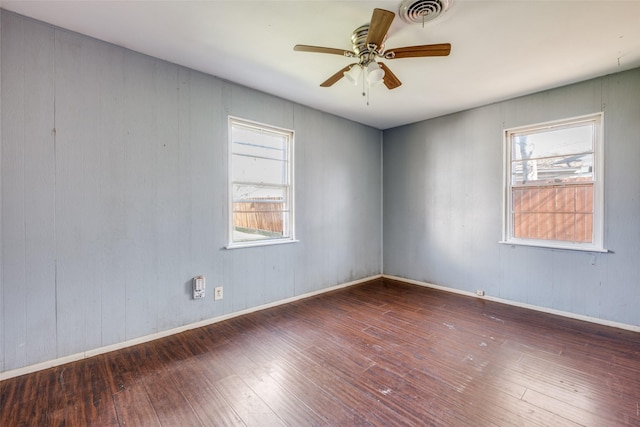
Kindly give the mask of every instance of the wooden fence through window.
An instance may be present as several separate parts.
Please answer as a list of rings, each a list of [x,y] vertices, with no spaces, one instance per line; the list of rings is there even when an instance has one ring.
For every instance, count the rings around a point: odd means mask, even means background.
[[[253,230],[257,230],[266,231],[270,233],[283,234],[283,216],[284,202],[263,201],[257,200],[249,202],[237,202],[233,203],[233,221],[234,227],[238,227]]]
[[[593,230],[593,183],[552,186],[530,186],[513,188],[512,198],[513,208],[513,236],[519,238],[523,238],[577,242],[592,242]]]

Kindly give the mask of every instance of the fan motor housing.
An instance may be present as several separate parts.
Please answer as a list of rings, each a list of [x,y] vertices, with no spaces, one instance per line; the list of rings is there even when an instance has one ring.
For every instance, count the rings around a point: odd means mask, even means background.
[[[366,67],[371,62],[375,61],[376,56],[384,52],[384,43],[386,40],[386,35],[381,46],[375,46],[375,49],[370,48],[366,43],[370,24],[366,24],[359,27],[353,31],[351,38],[354,55],[359,58],[359,66]]]
[[[369,23],[361,26],[354,30],[351,36],[351,40],[353,48],[354,53],[359,57],[362,53],[366,53],[371,51],[366,44],[367,37],[369,28]],[[378,52],[384,51],[384,41],[381,46],[377,46],[376,48]],[[385,38],[386,41],[386,35]]]

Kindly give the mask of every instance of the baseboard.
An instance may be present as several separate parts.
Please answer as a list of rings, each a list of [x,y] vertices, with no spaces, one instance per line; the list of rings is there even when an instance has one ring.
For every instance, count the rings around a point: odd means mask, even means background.
[[[193,323],[122,342],[66,356],[0,373],[0,381],[76,361],[136,345],[155,340],[196,328],[202,327],[247,314],[293,302],[336,290],[345,288],[384,277],[380,274],[341,284],[277,301],[235,312],[225,315],[207,319]]]
[[[478,296],[474,293],[470,292],[424,282],[395,276],[383,274],[382,277],[386,279],[398,281],[448,292],[505,304],[532,310],[560,316],[607,326],[636,332],[640,332],[640,326],[631,325],[573,313],[514,301],[490,296]]]

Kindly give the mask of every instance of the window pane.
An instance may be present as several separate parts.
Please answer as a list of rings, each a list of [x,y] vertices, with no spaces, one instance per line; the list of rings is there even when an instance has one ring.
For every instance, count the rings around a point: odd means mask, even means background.
[[[285,185],[288,181],[287,173],[288,169],[286,161],[257,157],[234,153],[232,157],[232,180],[242,182],[252,182],[268,184],[276,184]]]
[[[246,241],[290,237],[289,228],[289,217],[290,213],[288,191],[286,187],[277,188],[271,187],[262,187],[253,185],[233,184],[233,217],[234,241]]]
[[[242,209],[246,208],[248,211],[234,211],[234,217],[233,238],[235,242],[241,242],[259,240],[284,238],[289,237],[283,227],[284,221],[280,212],[268,211],[252,210],[252,206],[247,205],[238,207]]]
[[[232,195],[234,203],[243,202],[258,202],[267,201],[272,202],[287,203],[287,194],[288,192],[286,187],[267,186],[255,184],[233,183],[233,193]]]
[[[278,184],[283,185],[288,182],[287,148],[288,136],[276,133],[270,133],[264,130],[253,128],[247,128],[237,125],[232,128],[232,181]]]
[[[594,124],[591,122],[574,127],[554,128],[546,130],[536,130],[535,132],[514,134],[512,138],[512,156],[513,160],[521,160],[545,158],[549,157],[564,158],[569,158],[574,155],[593,152]]]
[[[593,236],[593,184],[584,184],[565,186],[519,187],[512,190],[513,237],[546,240],[554,240],[572,242],[592,242]]]
[[[234,153],[257,155],[264,157],[284,160],[287,146],[287,135],[281,135],[276,133],[272,133],[252,127],[248,128],[234,124],[232,128],[233,149]]]
[[[583,153],[570,155],[544,158],[540,159],[516,161],[512,162],[512,185],[537,184],[545,183],[549,184],[584,181],[589,182],[593,180],[593,153]]]

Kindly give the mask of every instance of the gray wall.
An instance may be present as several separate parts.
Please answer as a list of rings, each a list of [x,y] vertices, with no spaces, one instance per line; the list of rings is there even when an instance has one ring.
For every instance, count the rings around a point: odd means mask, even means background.
[[[0,372],[109,345],[378,274],[381,269],[381,132],[209,76],[3,11],[1,25],[1,191]],[[225,250],[227,235],[227,118],[228,114],[295,130],[296,227],[299,243],[266,247]],[[193,301],[190,296],[190,278],[202,274],[207,276],[208,299]],[[213,286],[224,285],[224,300],[213,301]]]
[[[636,69],[447,116],[385,131],[383,136],[384,180],[384,273],[470,292],[483,288],[488,295],[508,300],[640,327],[640,69]],[[591,113],[604,111],[605,159],[605,246],[613,253],[599,254],[498,244],[501,238],[502,180],[503,168],[502,129]]]

